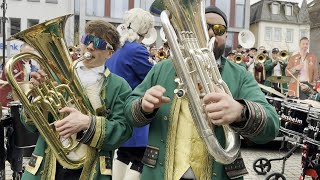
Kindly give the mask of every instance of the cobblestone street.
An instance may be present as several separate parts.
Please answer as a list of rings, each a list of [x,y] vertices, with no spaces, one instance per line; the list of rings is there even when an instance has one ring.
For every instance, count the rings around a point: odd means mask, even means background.
[[[273,172],[276,172],[281,173],[282,167],[282,161],[272,161],[271,164],[271,168],[270,172],[265,175],[257,175],[257,174],[253,169],[253,162],[257,159],[263,157],[268,159],[281,158],[288,151],[283,151],[279,152],[280,143],[276,142],[278,143],[271,143],[266,145],[260,146],[254,145],[256,146],[244,147],[242,149],[242,155],[244,159],[247,168],[249,172],[249,174],[245,176],[244,180],[264,180],[267,176]],[[298,180],[301,172],[300,163],[301,165],[301,156],[300,149],[298,149],[295,154],[292,155],[286,162],[285,171],[284,176],[285,176],[287,180]],[[11,180],[12,178],[12,170],[11,172],[9,163],[7,163],[6,170],[6,178],[7,180]],[[311,178],[307,176],[306,180],[311,180]]]

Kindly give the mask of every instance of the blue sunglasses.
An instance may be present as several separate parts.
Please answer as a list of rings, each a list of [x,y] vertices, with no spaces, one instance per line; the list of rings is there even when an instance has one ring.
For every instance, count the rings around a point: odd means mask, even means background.
[[[113,50],[113,47],[105,40],[95,36],[87,34],[83,35],[85,36],[82,36],[81,42],[87,46],[91,43],[93,43],[94,48],[97,49],[102,50],[106,50],[106,48],[111,49],[109,50]]]

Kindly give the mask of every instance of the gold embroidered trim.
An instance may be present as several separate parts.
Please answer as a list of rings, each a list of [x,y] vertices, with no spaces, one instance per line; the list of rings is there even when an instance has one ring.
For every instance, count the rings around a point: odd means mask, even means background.
[[[91,147],[97,147],[98,142],[101,135],[101,118],[97,117],[96,120],[96,125],[95,129],[96,127],[95,133],[90,144]]]
[[[104,117],[97,117],[101,123],[101,131],[100,138],[98,142],[97,149],[100,150],[104,142],[106,135],[106,121]]]
[[[80,178],[80,180],[84,180],[93,179],[93,176],[96,171],[95,171],[97,160],[98,154],[96,148],[95,148],[88,146],[86,155],[86,159],[84,163],[83,169]]]
[[[34,175],[36,174],[40,166],[43,159],[43,157],[41,156],[39,156],[32,154],[32,156],[30,160],[31,162],[32,158],[36,158],[35,166],[33,167],[29,164],[30,162],[28,163],[25,169],[30,173]]]
[[[174,149],[175,139],[177,127],[178,117],[180,109],[179,109],[181,104],[181,100],[174,96],[173,102],[170,110],[169,121],[168,133],[167,134],[165,159],[164,176],[164,180],[171,180],[173,176],[174,168],[173,166],[174,162]]]
[[[45,151],[46,155],[45,159],[45,163],[41,178],[41,179],[46,180],[53,180],[55,179],[56,169],[56,158],[50,148],[48,147]]]
[[[102,175],[112,175],[112,170],[111,169],[107,169],[106,166],[105,156],[100,156],[100,171]]]

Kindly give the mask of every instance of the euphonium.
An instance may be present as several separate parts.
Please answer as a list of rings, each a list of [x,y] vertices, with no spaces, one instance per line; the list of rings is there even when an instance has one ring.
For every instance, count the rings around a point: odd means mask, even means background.
[[[55,121],[63,118],[66,116],[59,113],[59,109],[72,104],[80,111],[85,114],[95,114],[94,110],[77,76],[74,71],[74,66],[76,62],[72,62],[69,52],[64,39],[64,27],[67,20],[70,15],[66,15],[44,22],[12,36],[8,40],[18,39],[27,43],[33,47],[39,53],[41,57],[31,53],[23,53],[16,55],[10,59],[6,65],[5,70],[6,75],[10,84],[22,103],[26,113],[31,119],[61,165],[68,169],[78,169],[82,167],[86,159],[86,150],[77,157],[69,157],[71,151],[77,152],[79,146],[86,147],[91,153],[95,153],[94,149],[76,141],[72,137],[66,140],[62,143],[58,134],[55,130],[52,122],[48,122],[47,115],[49,112]],[[47,75],[44,82],[34,88],[26,94],[21,89],[13,76],[12,71],[16,63],[24,59],[32,59],[38,62],[41,68],[45,71]],[[56,81],[61,84],[55,87],[52,81]],[[30,102],[28,98],[31,94],[34,99]],[[66,99],[67,95],[70,98]]]
[[[214,41],[215,40],[211,40],[208,48],[209,35],[208,34],[205,21],[204,1],[200,0],[164,0],[164,5],[168,11],[163,11],[161,14],[161,21],[170,47],[173,54],[173,63],[178,77],[176,80],[179,84],[175,92],[178,98],[182,98],[186,94],[189,100],[189,105],[195,126],[196,126],[199,134],[205,143],[208,151],[213,157],[217,161],[224,164],[230,164],[237,158],[240,146],[240,136],[232,130],[228,125],[223,125],[224,132],[226,139],[225,150],[220,144],[215,135],[215,129],[212,124],[208,121],[207,116],[204,112],[202,104],[202,100],[203,94],[207,94],[216,91],[217,87],[231,96],[233,96],[226,84],[222,79],[211,47]],[[200,92],[198,86],[197,77],[200,77],[203,92]]]

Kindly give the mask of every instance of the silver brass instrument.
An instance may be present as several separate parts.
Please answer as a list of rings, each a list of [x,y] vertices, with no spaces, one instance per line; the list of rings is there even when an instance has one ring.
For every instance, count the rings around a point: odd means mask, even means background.
[[[82,167],[85,161],[91,161],[85,154],[77,158],[69,158],[70,152],[77,151],[80,146],[89,148],[84,153],[88,152],[95,156],[96,152],[95,149],[79,142],[71,138],[63,141],[68,144],[62,144],[58,133],[55,129],[52,122],[48,122],[47,115],[50,113],[53,117],[54,121],[63,119],[65,115],[58,112],[61,108],[72,105],[84,114],[96,114],[77,76],[74,71],[74,66],[78,61],[72,62],[69,52],[64,39],[64,27],[67,20],[71,15],[66,15],[44,22],[14,35],[7,40],[17,39],[25,42],[32,46],[41,56],[30,53],[24,53],[16,55],[9,60],[5,67],[5,72],[10,84],[20,100],[27,114],[31,119],[61,165],[68,169],[78,169]],[[45,81],[36,86],[26,94],[21,90],[12,73],[15,64],[24,59],[34,59],[46,73]],[[61,84],[55,87],[52,81],[56,81]],[[32,95],[34,98],[31,103],[27,98]],[[68,99],[64,98],[69,95]]]
[[[240,146],[240,136],[232,130],[228,125],[223,125],[224,133],[226,140],[225,149],[221,146],[216,137],[214,127],[208,120],[206,115],[203,111],[202,104],[202,100],[203,94],[208,94],[212,92],[216,92],[217,87],[232,97],[232,95],[226,84],[222,79],[211,47],[215,39],[209,41],[212,43],[208,45],[209,37],[206,26],[205,16],[205,2],[202,0],[164,0],[165,9],[167,10],[161,13],[161,21],[170,47],[172,52],[174,67],[179,78],[176,80],[179,84],[175,92],[178,97],[182,97],[186,94],[189,99],[189,107],[196,127],[200,136],[204,141],[208,151],[213,157],[217,161],[223,164],[230,164],[237,158]],[[199,92],[197,79],[196,76],[200,78],[204,93]]]

